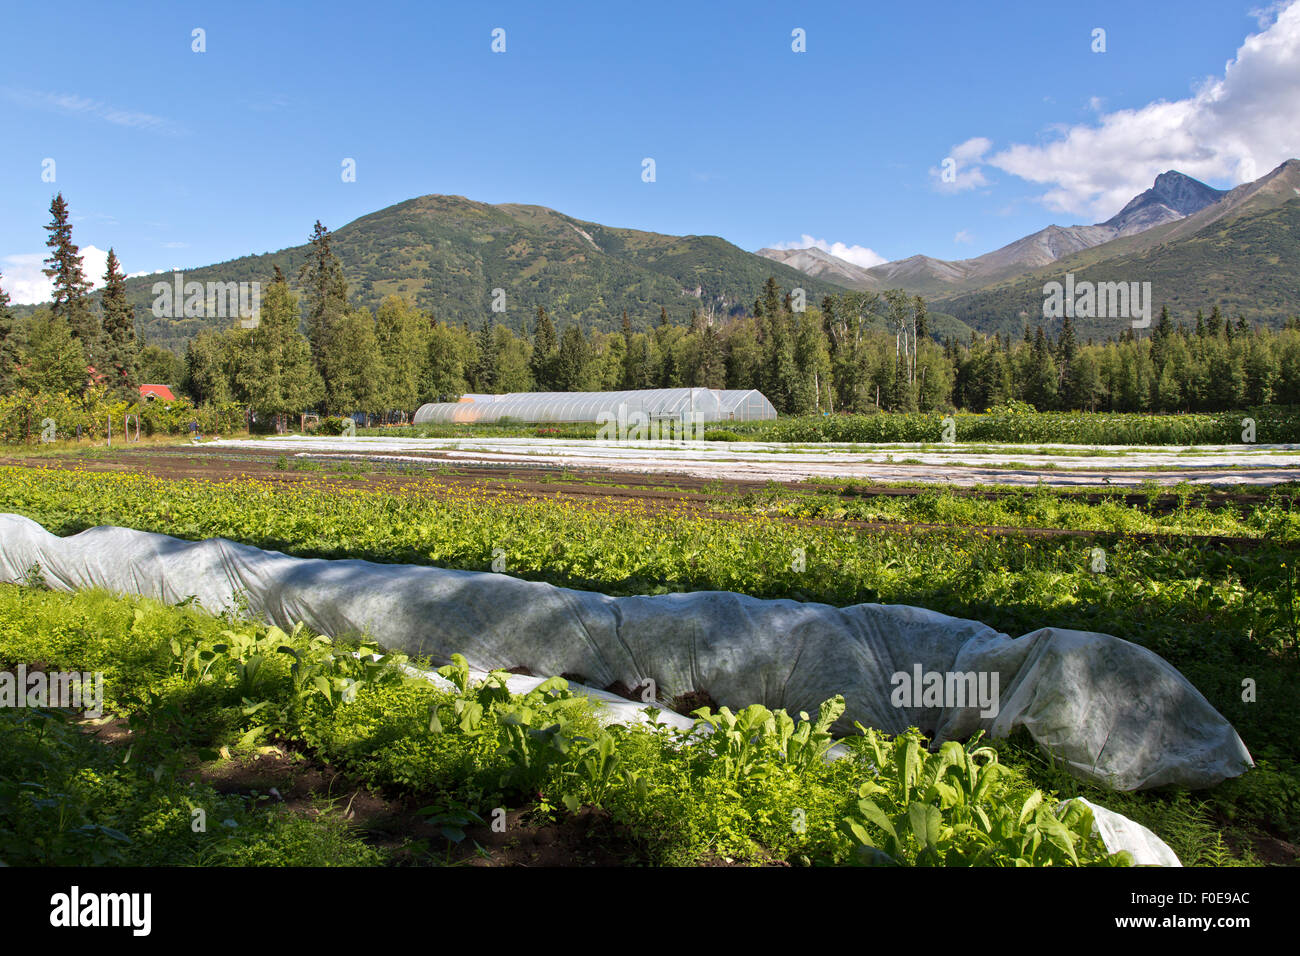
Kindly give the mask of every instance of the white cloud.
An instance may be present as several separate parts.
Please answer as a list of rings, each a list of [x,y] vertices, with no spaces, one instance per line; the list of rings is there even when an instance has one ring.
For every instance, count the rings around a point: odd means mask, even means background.
[[[771,247],[780,250],[816,248],[863,268],[869,268],[890,261],[871,249],[860,245],[850,245],[840,242],[832,242],[822,239],[818,239],[808,234],[802,234],[800,241],[776,243]]]
[[[1247,14],[1256,20],[1261,30],[1266,29],[1274,20],[1278,12],[1285,8],[1289,0],[1275,0],[1261,7],[1249,10]]]
[[[951,155],[958,161],[959,165],[969,163],[976,163],[985,155],[992,145],[992,141],[984,137],[973,137],[953,148]]]
[[[4,288],[15,304],[41,304],[49,301],[53,291],[52,281],[42,273],[46,253],[28,253],[8,256],[0,259],[0,288]],[[104,283],[103,278],[107,268],[107,251],[91,245],[80,249],[80,254],[83,258],[82,267],[83,274],[90,280],[94,289],[102,287]],[[132,273],[129,277],[148,273]]]
[[[1058,127],[1053,140],[1040,145],[1015,144],[987,158],[987,164],[1031,182],[1052,186],[1039,200],[1055,211],[1089,214],[1098,219],[1109,217],[1166,170],[1175,169],[1199,179],[1225,181],[1235,185],[1255,179],[1289,159],[1300,155],[1300,0],[1289,0],[1254,13],[1261,22],[1261,32],[1247,36],[1221,74],[1206,78],[1188,98],[1172,101],[1159,100],[1140,107],[1101,114],[1096,123]]]
[[[957,243],[968,243],[972,242],[974,238],[970,232],[966,230],[961,230],[955,234],[953,241]]]
[[[6,99],[20,106],[65,114],[95,117],[115,125],[173,135],[184,131],[170,119],[148,113],[118,108],[102,101],[73,94],[4,87],[1,91]]]
[[[940,165],[929,169],[929,174],[938,190],[947,193],[955,193],[982,187],[989,184],[980,165],[985,155],[992,146],[992,141],[984,137],[973,137],[953,147]],[[951,176],[945,177],[946,171]]]

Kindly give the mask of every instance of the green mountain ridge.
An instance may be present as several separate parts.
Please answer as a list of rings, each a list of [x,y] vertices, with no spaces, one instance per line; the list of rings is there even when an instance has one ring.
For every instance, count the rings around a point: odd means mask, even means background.
[[[477,327],[488,317],[515,330],[531,328],[539,305],[561,326],[575,320],[587,331],[619,329],[625,309],[635,329],[644,329],[658,321],[661,306],[674,323],[687,324],[693,309],[728,314],[748,311],[770,275],[785,289],[804,288],[809,306],[844,289],[743,250],[716,236],[672,236],[581,221],[540,205],[479,203],[460,196],[425,195],[362,216],[332,233],[332,248],[341,260],[354,302],[374,310],[386,295],[397,294],[443,321]],[[179,350],[204,328],[229,328],[231,318],[158,318],[151,313],[154,283],[171,280],[171,272],[128,279],[127,294],[136,311],[138,328],[146,342]],[[186,282],[269,282],[277,264],[294,287],[310,246],[306,244],[182,271]],[[493,289],[504,289],[506,312],[492,312]]]

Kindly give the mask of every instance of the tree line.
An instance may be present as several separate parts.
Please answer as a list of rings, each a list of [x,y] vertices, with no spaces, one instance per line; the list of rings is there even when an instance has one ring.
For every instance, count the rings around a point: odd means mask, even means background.
[[[1068,317],[1052,332],[1026,324],[1023,337],[971,333],[968,341],[934,339],[924,299],[897,291],[835,294],[810,307],[770,277],[746,316],[725,316],[696,311],[687,325],[673,324],[662,308],[657,326],[637,332],[624,312],[620,332],[587,331],[572,321],[562,326],[541,306],[521,334],[495,320],[490,311],[477,327],[443,322],[392,294],[373,312],[353,302],[328,230],[317,221],[295,295],[278,266],[263,296],[256,326],[203,331],[189,343],[184,358],[138,341],[120,264],[110,249],[104,288],[97,298],[90,294],[61,193],[51,205],[46,272],[55,286],[51,304],[16,324],[0,287],[0,388],[73,393],[97,386],[134,398],[140,381],[176,385],[197,403],[239,402],[266,416],[315,409],[331,414],[412,410],[424,402],[454,400],[465,392],[594,391],[674,387],[759,388],[782,414],[894,411],[980,410],[1019,400],[1042,410],[1139,411],[1216,411],[1269,403],[1300,404],[1300,318],[1275,333],[1222,315],[1217,306],[1177,323],[1166,308],[1147,333],[1128,328],[1103,342],[1078,342]]]
[[[73,243],[67,203],[60,193],[52,200],[46,244],[51,253],[44,261],[43,273],[52,280],[52,303],[21,321],[16,321],[0,277],[0,394],[23,388],[38,392],[73,394],[98,387],[117,397],[138,398],[142,362],[159,360],[154,354],[144,354],[135,332],[134,311],[126,299],[125,275],[113,248],[108,251],[104,285],[98,296],[92,295],[78,246]]]

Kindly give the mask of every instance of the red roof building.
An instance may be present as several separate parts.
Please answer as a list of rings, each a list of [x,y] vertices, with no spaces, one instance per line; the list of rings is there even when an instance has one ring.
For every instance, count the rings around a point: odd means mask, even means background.
[[[165,401],[174,401],[176,400],[174,395],[168,386],[157,384],[143,384],[139,386],[139,391],[142,398],[148,401],[152,401],[156,399],[161,399]]]

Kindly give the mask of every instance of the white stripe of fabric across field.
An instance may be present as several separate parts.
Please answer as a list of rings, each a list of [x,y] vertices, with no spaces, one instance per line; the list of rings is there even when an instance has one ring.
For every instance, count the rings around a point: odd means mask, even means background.
[[[991,453],[989,444],[956,444],[937,450],[935,445],[895,444],[884,445],[802,444],[685,441],[621,442],[576,439],[333,437],[276,436],[263,439],[229,439],[206,443],[203,447],[275,450],[288,454],[348,457],[378,456],[409,462],[452,460],[467,463],[600,469],[612,471],[673,473],[705,478],[792,481],[821,477],[966,485],[996,483],[1058,486],[1172,484],[1270,485],[1300,479],[1300,445],[1133,446],[1057,445],[1040,444],[999,446]]]

